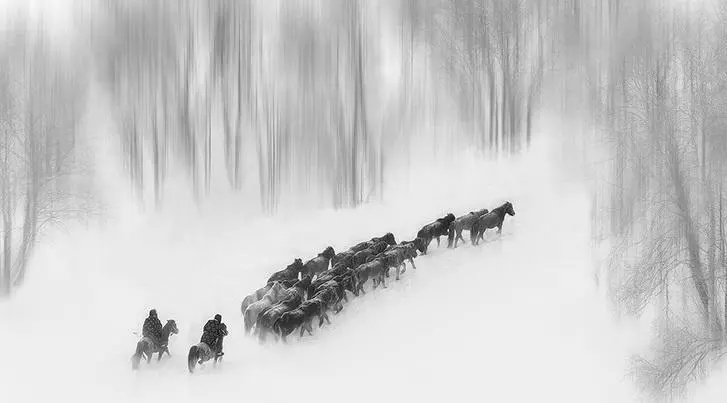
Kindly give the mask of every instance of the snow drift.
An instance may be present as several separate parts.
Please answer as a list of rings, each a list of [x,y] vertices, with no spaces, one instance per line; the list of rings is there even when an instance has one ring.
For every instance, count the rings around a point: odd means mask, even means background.
[[[128,217],[58,238],[38,250],[25,287],[9,301],[0,305],[0,340],[6,349],[0,369],[1,393],[8,402],[45,401],[169,401],[182,402],[250,400],[257,402],[306,401],[408,401],[601,402],[628,401],[634,398],[623,367],[633,334],[617,328],[595,287],[589,239],[589,201],[585,194],[552,166],[545,147],[539,147],[519,159],[487,163],[465,156],[452,167],[418,167],[415,183],[400,187],[389,184],[384,202],[370,204],[354,210],[283,213],[274,217],[249,217],[223,201],[208,203],[202,211],[172,202],[162,213]],[[391,231],[399,240],[412,239],[420,226],[449,212],[459,215],[475,209],[496,207],[507,199],[515,205],[516,217],[506,217],[502,238],[488,232],[485,244],[474,248],[468,243],[454,251],[432,245],[430,255],[417,258],[417,270],[407,270],[400,280],[352,301],[312,336],[291,337],[289,344],[261,344],[243,334],[239,303],[245,295],[264,284],[269,274],[299,257],[307,260],[331,244],[338,252],[359,241]],[[170,340],[171,357],[132,373],[129,362],[143,318],[151,307],[157,308],[161,320],[176,319],[181,333]],[[223,365],[187,374],[185,356],[189,346],[199,340],[203,323],[219,311],[230,329]]]

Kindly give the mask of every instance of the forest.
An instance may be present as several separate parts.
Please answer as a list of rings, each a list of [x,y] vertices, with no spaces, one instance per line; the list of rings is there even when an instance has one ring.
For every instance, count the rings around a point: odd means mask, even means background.
[[[583,166],[592,196],[593,241],[609,250],[607,259],[597,278],[620,314],[647,317],[655,324],[651,349],[632,359],[633,376],[654,396],[674,396],[705,375],[727,353],[727,257],[725,175],[727,151],[727,3],[721,1],[653,0],[390,0],[142,1],[86,0],[64,5],[72,22],[62,38],[50,31],[48,21],[21,7],[4,15],[6,28],[0,34],[0,295],[9,296],[22,284],[34,248],[48,230],[98,215],[102,203],[94,190],[94,151],[82,126],[91,93],[103,94],[110,106],[117,162],[141,207],[162,209],[169,180],[181,180],[194,200],[202,204],[219,178],[230,193],[248,195],[261,214],[273,215],[283,206],[298,205],[310,208],[353,208],[383,197],[391,179],[415,174],[414,163],[442,164],[467,151],[486,159],[508,158],[525,152],[541,133],[546,116],[565,116],[580,129],[558,128],[562,136],[547,140],[571,145],[569,157]]]

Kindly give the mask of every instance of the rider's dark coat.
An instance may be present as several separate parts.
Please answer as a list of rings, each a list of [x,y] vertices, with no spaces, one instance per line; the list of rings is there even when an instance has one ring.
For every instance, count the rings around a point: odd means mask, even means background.
[[[205,343],[213,350],[219,352],[220,350],[219,345],[222,340],[222,337],[227,336],[228,333],[226,325],[214,319],[210,319],[205,325],[203,329],[203,333],[200,341]]]
[[[162,326],[161,321],[156,316],[150,316],[145,319],[145,321],[143,325],[142,334],[145,337],[149,337],[158,347],[160,343],[162,336]]]

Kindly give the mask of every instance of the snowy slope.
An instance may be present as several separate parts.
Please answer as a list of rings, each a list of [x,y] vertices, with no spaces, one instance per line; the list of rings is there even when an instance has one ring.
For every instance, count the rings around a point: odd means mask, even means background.
[[[0,304],[0,343],[8,348],[0,365],[1,394],[10,402],[43,401],[173,401],[177,402],[230,401],[280,402],[290,398],[299,401],[417,401],[580,402],[632,401],[631,389],[623,374],[631,333],[617,329],[595,289],[588,236],[589,201],[577,187],[565,183],[541,150],[519,160],[483,164],[465,156],[450,168],[419,167],[419,181],[405,187],[388,186],[386,202],[368,205],[354,211],[288,212],[272,218],[251,217],[220,204],[209,203],[200,213],[181,204],[154,215],[123,218],[104,227],[75,232],[39,250],[26,285],[10,302]],[[477,208],[493,208],[506,200],[514,202],[516,217],[507,217],[501,240],[489,233],[487,244],[476,248],[468,244],[456,250],[432,247],[431,255],[418,258],[416,271],[407,271],[399,281],[354,300],[326,326],[299,340],[294,336],[289,344],[260,344],[243,336],[239,303],[244,296],[264,283],[269,274],[291,262],[294,257],[310,258],[330,244],[337,250],[390,230],[400,239],[411,239],[421,225],[450,211],[458,215]],[[181,332],[170,340],[172,358],[133,373],[128,362],[141,324],[150,306],[158,309],[161,319],[176,318]],[[203,323],[219,311],[232,332],[225,341],[226,359],[220,368],[209,367],[192,376],[185,371],[185,354],[191,344],[198,342]]]

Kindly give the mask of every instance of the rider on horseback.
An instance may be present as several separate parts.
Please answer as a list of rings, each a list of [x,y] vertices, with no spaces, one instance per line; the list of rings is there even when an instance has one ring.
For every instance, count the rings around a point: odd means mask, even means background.
[[[143,326],[142,335],[150,339],[155,346],[159,347],[161,346],[162,332],[162,324],[158,318],[157,313],[155,309],[151,309],[148,316],[145,320]]]
[[[203,334],[200,341],[206,344],[218,357],[223,355],[222,348],[223,337],[228,335],[228,333],[226,324],[222,323],[222,318],[220,314],[216,314],[214,318],[208,321],[203,328]]]

